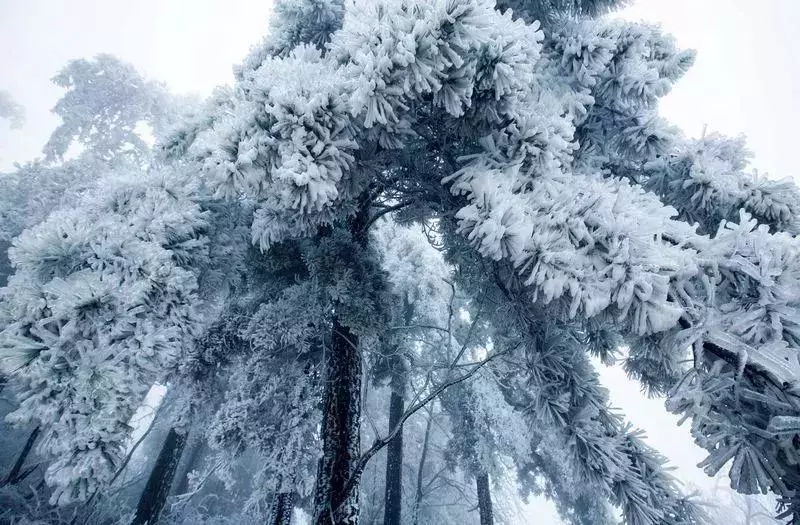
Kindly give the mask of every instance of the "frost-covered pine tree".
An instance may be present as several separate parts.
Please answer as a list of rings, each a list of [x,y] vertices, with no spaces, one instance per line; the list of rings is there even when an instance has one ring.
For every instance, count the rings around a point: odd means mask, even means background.
[[[148,138],[145,132],[157,133],[177,117],[179,103],[176,97],[171,96],[162,85],[145,79],[130,65],[111,55],[101,54],[90,60],[84,59],[72,60],[53,77],[52,82],[68,91],[51,110],[63,120],[54,131],[44,147],[45,159],[50,162],[63,159],[73,144],[78,144],[88,149],[91,155],[107,161],[115,157],[125,156],[140,162],[145,162],[149,153]]]
[[[201,317],[196,299],[198,281],[194,271],[206,256],[206,215],[188,196],[191,186],[185,177],[156,173],[139,181],[111,179],[84,200],[80,207],[55,214],[15,240],[9,256],[16,271],[3,291],[2,331],[3,370],[20,378],[20,406],[9,417],[18,422],[34,421],[43,427],[43,436],[38,447],[43,455],[58,458],[48,468],[46,480],[55,489],[51,501],[65,503],[85,499],[112,477],[120,460],[129,430],[126,424],[153,382],[171,368],[200,328]]]
[[[638,186],[631,172],[655,155],[669,153],[672,132],[655,114],[657,100],[691,63],[691,55],[677,51],[669,39],[651,27],[581,20],[564,22],[548,35],[487,3],[455,1],[429,4],[397,2],[347,6],[343,25],[326,48],[299,45],[289,56],[268,54],[252,72],[244,72],[232,115],[200,140],[196,150],[210,172],[218,174],[222,193],[246,195],[258,201],[252,236],[265,250],[287,238],[315,236],[320,229],[343,227],[358,240],[373,211],[371,199],[392,198],[385,205],[408,206],[422,219],[440,219],[450,251],[476,250],[487,275],[502,280],[513,303],[552,303],[555,314],[570,318],[614,318],[617,331],[635,336],[666,335],[665,352],[682,353],[687,343],[677,335],[704,338],[692,329],[718,310],[713,283],[719,267],[721,239],[701,236],[692,226],[674,218],[674,211]],[[790,380],[796,368],[770,370],[737,341],[715,342],[721,356],[738,356],[742,367]],[[323,490],[332,490],[328,513],[355,514],[352,494],[340,494],[322,477]],[[785,246],[784,239],[766,233],[765,242]],[[350,329],[333,328],[354,344]],[[775,357],[783,354],[762,346],[761,352]]]
[[[171,126],[182,106],[180,101],[166,92],[162,86],[145,80],[129,65],[110,55],[100,55],[92,60],[75,60],[68,63],[53,79],[54,84],[66,90],[52,111],[62,122],[52,133],[43,149],[44,157],[18,166],[12,172],[0,174],[0,256],[4,263],[10,241],[25,229],[41,222],[55,209],[76,205],[80,194],[110,172],[130,172],[144,168],[151,162],[147,131],[159,134]],[[9,111],[15,107],[6,94],[0,94],[0,106],[6,105]],[[5,272],[0,280],[5,281]],[[20,116],[18,108],[14,114]]]
[[[206,109],[162,139],[164,155],[179,172],[201,166],[203,183],[247,212],[251,241],[267,257],[297,245],[306,275],[275,293],[296,308],[310,298],[316,309],[298,321],[275,297],[263,303],[271,312],[260,333],[266,362],[246,361],[259,373],[233,384],[246,414],[263,389],[282,399],[292,393],[271,374],[270,365],[287,368],[286,377],[300,377],[285,358],[305,359],[301,338],[283,345],[275,333],[287,320],[302,333],[312,328],[320,349],[320,449],[313,499],[314,523],[358,523],[360,477],[376,449],[391,442],[391,435],[360,451],[362,364],[388,330],[396,301],[371,230],[384,214],[425,228],[457,271],[454,284],[477,303],[490,300],[483,322],[494,340],[484,364],[498,383],[479,384],[546,431],[530,433],[529,465],[553,479],[551,492],[583,519],[603,517],[610,501],[630,524],[700,523],[703,517],[664,470],[660,458],[611,411],[588,356],[608,357],[625,338],[631,344],[630,372],[655,391],[669,390],[669,409],[690,415],[696,440],[710,451],[706,470],[714,472],[731,460],[733,487],[743,491],[771,491],[784,497],[789,516],[798,510],[797,397],[800,287],[797,238],[792,236],[795,191],[788,186],[702,183],[702,170],[741,180],[735,152],[702,153],[690,158],[688,175],[680,160],[680,137],[657,116],[657,102],[690,65],[692,57],[655,27],[587,18],[611,9],[616,2],[504,2],[498,7],[493,0],[286,1],[279,4],[271,35],[238,69],[234,90],[218,92]],[[153,215],[133,210],[129,201],[91,206],[90,225],[115,231],[107,237],[141,247],[136,253],[101,243],[71,245],[70,235],[52,238],[54,256],[43,239],[70,222],[61,216],[22,237],[14,256],[18,269],[8,288],[6,353],[19,359],[14,374],[32,387],[25,401],[37,419],[59,431],[49,450],[69,475],[50,476],[58,500],[83,497],[106,479],[112,460],[93,451],[113,452],[125,433],[120,425],[135,403],[62,388],[53,399],[36,388],[84,370],[74,356],[102,357],[109,374],[122,374],[130,380],[115,382],[139,395],[146,382],[192,360],[193,327],[216,316],[193,317],[213,305],[194,288],[206,262],[183,243],[202,251],[206,224],[222,226],[202,211],[190,185],[173,188],[157,178],[139,180],[131,197],[173,204]],[[144,334],[170,334],[164,350],[130,344],[140,326]],[[147,300],[128,305],[136,296],[98,288],[112,282],[141,292]],[[694,201],[680,197],[697,179],[702,189]],[[162,269],[183,279],[154,286]],[[690,347],[695,361],[685,372],[679,364]],[[65,298],[89,293],[93,300],[65,303]],[[91,417],[85,409],[86,398],[99,407]],[[441,384],[442,389],[468,379],[468,374]],[[132,271],[157,263],[156,273]],[[66,364],[42,356],[65,355]]]
[[[53,133],[45,148],[46,158],[16,166],[14,171],[0,176],[2,191],[0,206],[0,245],[3,270],[0,279],[4,283],[12,271],[6,253],[13,240],[26,228],[37,225],[57,208],[81,208],[87,204],[83,194],[89,192],[103,179],[112,186],[122,179],[135,179],[150,161],[149,149],[140,129],[143,124],[156,131],[159,127],[154,115],[174,113],[177,109],[161,87],[146,82],[128,65],[111,56],[103,55],[92,61],[72,61],[53,79],[56,84],[65,88],[66,92],[52,111],[62,119],[62,124]],[[27,414],[22,420],[31,422],[33,430],[17,458],[17,465],[21,467],[36,448],[47,458],[48,445],[37,439],[46,423],[34,414]],[[13,368],[17,349],[10,348],[12,354],[4,356]],[[135,156],[130,155],[132,142],[139,145]],[[51,220],[44,230],[50,230],[59,221]],[[18,393],[24,396],[30,394],[25,386]],[[142,104],[143,97],[151,99],[146,108]],[[69,149],[71,159],[60,158]],[[9,474],[10,480],[19,469],[15,467]],[[103,186],[98,191],[107,191],[109,187]],[[68,372],[63,381],[70,382]],[[117,100],[114,105],[107,103],[112,99]],[[58,235],[51,230],[46,235]],[[59,250],[57,245],[47,248]],[[104,210],[93,210],[103,215]],[[81,270],[76,266],[69,271]],[[54,148],[61,152],[56,156]],[[124,133],[118,130],[128,128]]]

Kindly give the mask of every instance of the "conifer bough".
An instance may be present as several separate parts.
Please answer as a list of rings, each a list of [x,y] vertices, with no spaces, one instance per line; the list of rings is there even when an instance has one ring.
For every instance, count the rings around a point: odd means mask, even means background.
[[[590,18],[613,7],[614,2],[502,2],[499,9],[492,0],[374,1],[297,0],[278,3],[271,36],[238,67],[234,91],[217,93],[202,115],[162,140],[163,161],[174,169],[197,168],[208,187],[252,210],[251,241],[267,254],[297,241],[320,299],[327,336],[319,336],[325,355],[321,457],[314,498],[314,523],[358,523],[360,366],[364,348],[385,331],[387,287],[368,231],[379,216],[392,211],[404,221],[438,225],[443,251],[464,271],[458,284],[470,295],[492,294],[512,316],[489,316],[496,335],[509,328],[520,343],[498,351],[516,352],[518,367],[497,367],[510,401],[542,400],[543,377],[556,378],[568,410],[532,414],[560,429],[559,437],[575,444],[568,462],[619,505],[629,523],[701,523],[700,514],[662,470],[661,462],[632,431],[608,414],[606,400],[585,363],[593,322],[630,341],[629,372],[654,391],[669,391],[668,408],[691,418],[694,438],[711,453],[704,466],[711,474],[732,460],[731,477],[735,489],[748,493],[771,491],[782,497],[787,516],[798,515],[800,404],[798,397],[800,330],[800,245],[796,233],[800,196],[792,184],[747,184],[734,147],[706,142],[697,150],[657,116],[657,104],[694,59],[655,27]],[[204,263],[205,217],[188,194],[162,185],[158,191],[177,199],[164,217],[129,217],[113,206],[98,209],[121,219],[108,224],[147,248],[147,255],[182,278],[165,282],[127,310],[128,331],[106,313],[121,302],[110,289],[91,300],[69,287],[139,286],[143,275],[113,257],[123,248],[79,250],[54,235],[51,251],[43,237],[81,220],[72,216],[53,220],[23,237],[13,259],[18,273],[8,286],[16,291],[3,341],[19,358],[15,374],[32,385],[18,417],[58,427],[73,446],[47,446],[60,462],[89,461],[89,468],[72,468],[50,478],[69,502],[105,480],[124,434],[118,423],[136,403],[93,397],[95,411],[79,410],[67,425],[53,414],[53,398],[64,404],[63,390],[40,392],[36,378],[73,369],[43,358],[56,349],[86,357],[87,341],[125,341],[153,324],[167,343],[165,355],[146,344],[102,361],[111,370],[124,370],[135,395],[141,394],[144,378],[170,372],[194,333],[195,271]],[[548,315],[557,334],[587,332],[582,347],[541,338]],[[694,363],[688,371],[678,365],[692,348]],[[581,495],[564,486],[564,496],[577,502]],[[489,483],[478,469],[483,501]],[[76,329],[80,319],[104,319]],[[86,428],[104,428],[86,441]],[[558,451],[556,443],[536,450]]]

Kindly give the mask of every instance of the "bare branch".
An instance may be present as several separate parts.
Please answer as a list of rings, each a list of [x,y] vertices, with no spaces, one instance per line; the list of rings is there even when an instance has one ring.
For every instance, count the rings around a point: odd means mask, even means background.
[[[392,212],[397,211],[410,205],[414,202],[407,200],[394,205],[384,207],[369,219],[364,226],[364,231],[368,231],[371,226],[375,222],[381,217],[387,214]]]
[[[420,328],[440,331],[445,333],[449,333],[449,330],[447,328],[424,324],[415,324],[413,325],[395,326],[387,328],[390,330],[395,330],[418,329]]]
[[[509,352],[509,350],[504,350],[488,357],[476,365],[468,372],[455,378],[446,381],[436,388],[430,393],[407,410],[400,419],[400,420],[386,437],[378,439],[372,445],[360,458],[353,473],[351,473],[345,492],[348,493],[353,487],[369,460],[390,442],[400,431],[407,420],[418,411],[440,395],[448,388],[469,379],[488,363],[500,356]]]

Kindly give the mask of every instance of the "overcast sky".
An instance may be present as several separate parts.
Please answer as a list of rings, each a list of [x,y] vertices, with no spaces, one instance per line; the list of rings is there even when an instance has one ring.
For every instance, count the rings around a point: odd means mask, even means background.
[[[271,6],[266,0],[0,0],[0,90],[6,89],[26,108],[27,122],[21,130],[10,130],[7,123],[0,122],[0,170],[10,168],[12,162],[35,158],[57,121],[49,112],[61,93],[48,81],[67,60],[109,52],[129,62],[149,78],[165,82],[174,91],[207,95],[215,85],[232,82],[231,69],[264,34]],[[698,50],[696,65],[662,102],[662,114],[690,135],[698,136],[705,127],[731,135],[745,133],[755,155],[754,166],[773,177],[793,176],[800,182],[800,171],[795,167],[797,98],[800,93],[800,41],[796,32],[800,24],[800,0],[639,0],[619,15],[630,19],[657,22],[676,37],[680,46]],[[675,427],[675,419],[664,413],[662,400],[645,400],[619,370],[602,371],[614,399],[636,425],[646,428],[651,443],[674,460],[681,478],[692,483],[709,485],[701,471],[693,467],[704,455],[692,443],[686,430]],[[532,523],[558,523],[543,508]]]
[[[0,89],[8,90],[26,109],[29,123],[21,130],[9,130],[7,123],[0,124],[0,169],[9,168],[12,162],[35,158],[57,120],[48,112],[61,94],[48,80],[67,60],[108,52],[132,63],[148,77],[166,82],[175,91],[208,94],[215,85],[231,82],[230,68],[263,36],[271,7],[269,0],[52,0],[0,0]],[[689,135],[700,135],[704,126],[729,134],[745,133],[756,156],[755,167],[773,177],[800,176],[792,161],[795,142],[796,93],[800,93],[800,40],[793,34],[800,23],[800,0],[638,0],[621,15],[658,22],[676,36],[680,45],[699,50],[696,65],[662,103],[662,113]]]

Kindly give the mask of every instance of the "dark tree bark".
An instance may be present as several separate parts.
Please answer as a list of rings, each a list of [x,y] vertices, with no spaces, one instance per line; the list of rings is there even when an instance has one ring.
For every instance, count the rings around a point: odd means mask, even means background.
[[[187,438],[186,434],[179,433],[174,428],[170,428],[160,452],[139,500],[135,516],[131,525],[151,525],[156,522],[166,502]]]
[[[478,497],[478,504],[480,516],[480,521],[481,525],[493,525],[493,515],[488,473],[482,473],[476,477],[476,481]]]
[[[40,428],[38,425],[30,434],[23,448],[14,464],[3,482],[3,485],[16,483],[25,477],[25,475],[21,475],[24,464],[40,432]]]
[[[186,492],[188,488],[189,479],[188,474],[193,471],[198,461],[201,457],[204,443],[203,439],[195,438],[191,438],[188,451],[186,451],[187,458],[176,472],[177,482],[172,494],[182,494]]]
[[[291,493],[277,493],[273,498],[270,515],[270,518],[268,522],[269,525],[291,525],[293,506],[294,508],[294,495]]]
[[[384,517],[384,525],[400,525],[402,512],[402,477],[403,455],[403,427],[389,443],[387,447]],[[404,389],[401,384],[391,392],[389,415],[389,430],[399,425],[405,410],[404,395]]]
[[[417,474],[417,481],[412,525],[417,525],[419,521],[419,514],[423,497],[423,486],[424,470],[429,446],[430,434],[432,429],[433,417],[432,413],[430,413],[426,423],[426,427],[424,437],[423,446],[420,458]]]
[[[334,319],[331,348],[327,357],[322,427],[323,445],[323,454],[318,466],[314,504],[314,525],[357,525],[359,515],[358,480],[353,478],[359,475],[356,468],[360,457],[360,426],[362,367],[357,337],[350,329],[339,324],[338,319]]]
[[[6,286],[8,279],[13,272],[13,268],[10,263],[8,256],[8,250],[11,245],[9,241],[0,241],[0,286]]]
[[[313,525],[358,525],[360,512],[359,505],[359,489],[361,472],[360,433],[362,372],[362,362],[358,336],[347,326],[342,325],[338,317],[333,316],[331,346],[325,362],[325,384],[322,419],[322,456],[318,464],[314,501]],[[348,224],[348,228],[354,242],[363,249],[368,246],[368,230],[371,223],[369,216],[372,197],[370,190],[365,190],[359,197],[358,211]],[[330,231],[324,228],[320,233],[327,235]]]
[[[389,412],[389,433],[396,427],[400,426],[399,431],[387,446],[387,457],[385,487],[384,514],[384,525],[400,525],[402,518],[402,479],[403,457],[403,433],[402,420],[405,410],[405,394],[408,377],[406,364],[402,355],[400,347],[396,346],[390,356],[388,356],[391,368],[391,392]],[[404,296],[402,312],[404,325],[408,326],[413,322],[414,305]]]

